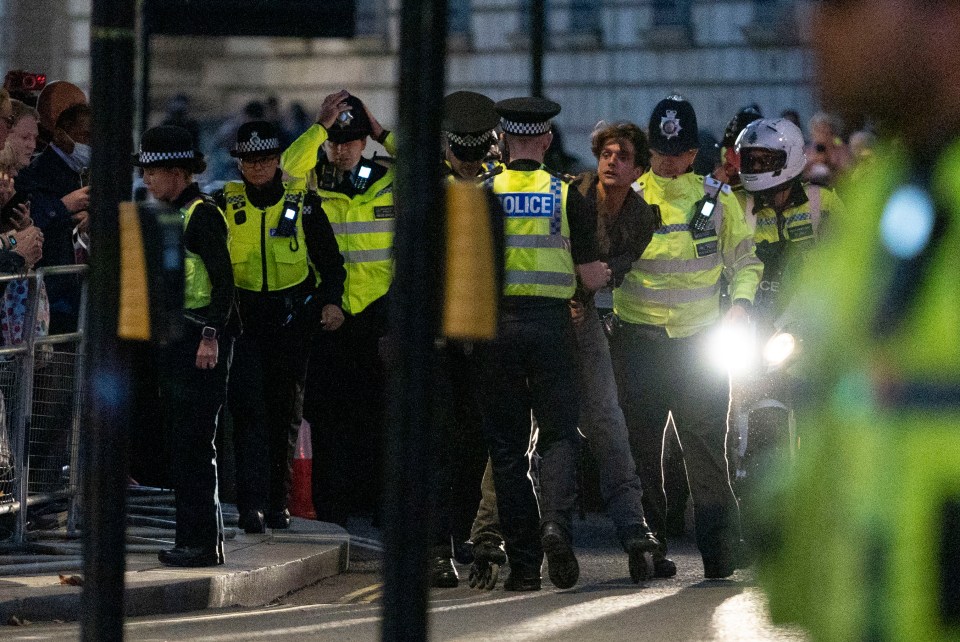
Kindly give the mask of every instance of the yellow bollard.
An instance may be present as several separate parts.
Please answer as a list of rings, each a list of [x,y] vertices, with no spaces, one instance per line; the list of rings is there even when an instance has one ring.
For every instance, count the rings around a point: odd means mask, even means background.
[[[120,288],[118,326],[118,337],[122,339],[147,341],[151,339],[149,293],[143,236],[137,204],[131,202],[122,202],[119,206],[120,256]]]

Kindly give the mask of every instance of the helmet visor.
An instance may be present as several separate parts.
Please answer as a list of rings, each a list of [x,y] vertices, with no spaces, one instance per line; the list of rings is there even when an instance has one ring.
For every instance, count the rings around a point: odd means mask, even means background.
[[[740,149],[740,170],[742,174],[755,174],[774,173],[786,168],[787,154],[785,150],[776,150],[764,148],[752,148],[749,147]]]

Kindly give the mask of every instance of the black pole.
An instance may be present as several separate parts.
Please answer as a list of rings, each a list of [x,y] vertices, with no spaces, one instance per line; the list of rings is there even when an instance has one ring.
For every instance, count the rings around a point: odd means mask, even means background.
[[[437,158],[444,83],[447,22],[447,0],[404,0],[401,17],[400,74],[396,189],[395,276],[391,291],[390,403],[384,538],[386,548],[382,639],[387,640],[424,640],[427,634],[428,568],[428,549],[431,543],[430,512],[432,413],[434,343],[438,330],[437,314],[440,284],[436,267],[441,245],[442,217],[442,189]]]
[[[92,642],[123,640],[124,573],[125,569],[124,504],[127,476],[127,434],[130,402],[129,365],[117,336],[119,263],[118,228],[118,203],[130,199],[135,45],[135,0],[93,0],[91,19],[91,89],[93,154],[91,184],[91,245],[90,300],[97,303],[89,308],[86,385],[83,444],[83,585],[81,611],[82,640]]]
[[[546,15],[545,0],[530,0],[531,58],[531,96],[542,97],[544,88],[543,75],[543,68],[546,26]]]

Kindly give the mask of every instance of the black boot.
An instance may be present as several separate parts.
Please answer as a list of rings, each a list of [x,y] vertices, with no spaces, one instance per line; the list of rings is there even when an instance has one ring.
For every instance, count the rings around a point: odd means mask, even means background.
[[[509,591],[536,591],[541,590],[541,577],[538,569],[523,567],[511,567],[510,573],[504,584],[504,590]]]
[[[158,559],[163,565],[182,567],[206,567],[215,566],[223,564],[223,556],[222,551],[215,547],[209,549],[198,547],[176,547],[172,549],[163,550],[158,553]]]
[[[254,534],[265,533],[266,530],[263,511],[257,510],[245,510],[239,515],[238,527],[242,529],[248,534]]]
[[[660,543],[644,523],[633,528],[630,533],[623,538],[622,543],[624,549],[628,554],[628,563],[631,580],[636,583],[650,579],[656,576],[656,567],[654,558],[661,549]]]
[[[562,589],[568,589],[575,585],[579,576],[579,565],[571,545],[570,539],[565,530],[557,522],[546,522],[541,529],[541,542],[547,558],[549,578],[556,587]]]
[[[289,529],[291,522],[291,516],[288,509],[285,508],[281,510],[272,510],[267,514],[265,522],[267,527],[274,529]]]
[[[443,557],[438,556],[433,558],[431,562],[431,586],[435,588],[456,588],[458,585],[458,574],[451,558],[447,556]]]

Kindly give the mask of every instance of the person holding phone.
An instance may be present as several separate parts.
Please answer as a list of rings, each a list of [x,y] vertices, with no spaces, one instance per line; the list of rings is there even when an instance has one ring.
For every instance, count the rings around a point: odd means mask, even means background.
[[[280,132],[268,121],[253,121],[240,126],[231,155],[237,158],[243,180],[229,182],[214,196],[225,213],[230,231],[230,252],[244,332],[237,342],[229,393],[229,408],[233,419],[238,502],[241,528],[250,533],[264,532],[266,527],[283,529],[289,526],[288,496],[290,491],[292,458],[302,418],[304,390],[310,347],[315,331],[331,332],[339,328],[344,319],[341,303],[346,273],[333,231],[316,193],[307,190],[304,180],[284,181],[280,169]]]

